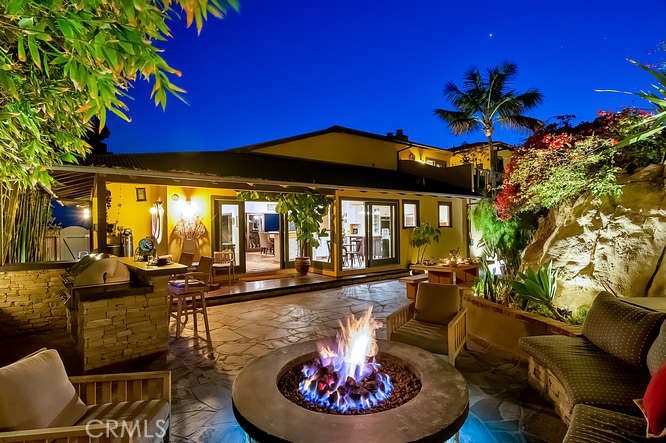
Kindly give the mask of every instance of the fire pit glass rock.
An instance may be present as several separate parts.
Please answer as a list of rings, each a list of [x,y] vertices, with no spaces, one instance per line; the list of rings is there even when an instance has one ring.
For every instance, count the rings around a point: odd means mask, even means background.
[[[318,354],[313,364],[307,364],[301,369],[304,377],[299,386],[299,391],[307,401],[326,408],[343,412],[356,409],[369,409],[381,403],[389,397],[393,389],[390,376],[381,370],[381,366],[375,359],[378,349],[374,332],[382,325],[372,317],[372,306],[363,315],[357,318],[351,314],[344,323],[339,322],[340,329],[337,335],[335,343],[318,343]]]

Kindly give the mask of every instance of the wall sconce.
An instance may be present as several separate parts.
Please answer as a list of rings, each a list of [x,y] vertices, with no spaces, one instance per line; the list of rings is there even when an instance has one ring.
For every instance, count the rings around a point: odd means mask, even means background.
[[[153,238],[155,238],[157,244],[161,243],[163,232],[163,223],[164,209],[163,204],[161,200],[157,200],[151,207],[149,211],[151,215],[151,231]]]
[[[180,206],[181,218],[187,221],[191,222],[197,218],[198,209],[196,204],[190,200],[182,202]]]
[[[84,220],[89,220],[90,218],[91,213],[89,208],[85,207],[87,208],[83,208],[82,213],[81,215]]]

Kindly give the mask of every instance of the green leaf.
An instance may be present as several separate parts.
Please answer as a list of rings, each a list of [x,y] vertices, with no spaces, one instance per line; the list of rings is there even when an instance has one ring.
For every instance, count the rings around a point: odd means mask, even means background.
[[[19,34],[17,42],[18,56],[18,57],[20,61],[25,62],[27,59],[25,51],[24,44],[23,36]]]
[[[31,34],[27,36],[28,42],[28,47],[30,55],[34,63],[37,67],[41,69],[42,64],[41,63],[41,59],[38,47],[34,35]]]
[[[27,18],[23,18],[19,20],[18,25],[20,28],[31,28],[34,26],[35,20],[34,22],[34,17],[29,17]]]

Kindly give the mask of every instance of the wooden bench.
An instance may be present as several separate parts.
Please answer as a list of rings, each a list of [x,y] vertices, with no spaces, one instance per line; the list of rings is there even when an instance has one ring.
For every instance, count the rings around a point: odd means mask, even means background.
[[[405,277],[399,279],[400,282],[404,282],[406,285],[406,292],[407,298],[411,300],[415,300],[418,287],[419,283],[423,282],[428,280],[428,275],[424,274],[417,274]]]

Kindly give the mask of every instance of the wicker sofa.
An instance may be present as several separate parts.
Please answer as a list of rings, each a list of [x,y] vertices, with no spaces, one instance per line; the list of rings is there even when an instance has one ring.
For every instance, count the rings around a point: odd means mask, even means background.
[[[520,346],[528,355],[528,380],[533,387],[553,401],[556,410],[565,422],[570,424],[565,442],[628,442],[641,441],[639,428],[645,429],[645,423],[632,400],[642,398],[651,376],[666,359],[666,314],[645,309],[629,304],[610,294],[602,292],[595,299],[585,322],[581,336],[569,337],[554,335],[521,338]]]

